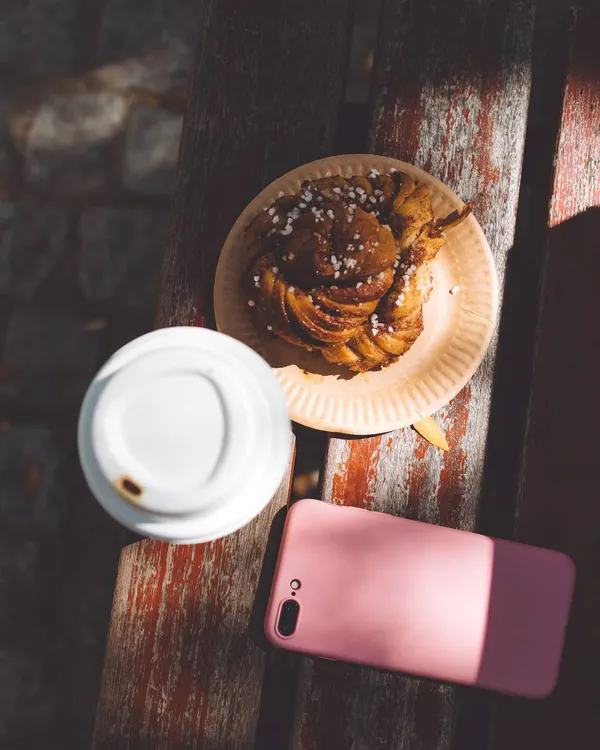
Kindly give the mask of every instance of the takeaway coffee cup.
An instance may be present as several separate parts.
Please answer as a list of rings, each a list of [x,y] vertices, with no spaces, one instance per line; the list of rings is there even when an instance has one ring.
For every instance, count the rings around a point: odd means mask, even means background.
[[[267,505],[281,481],[288,464],[292,442],[290,424],[283,391],[267,363],[249,347],[228,336],[206,329],[183,327],[156,330],[129,343],[110,358],[91,383],[82,404],[78,429],[78,447],[84,474],[93,494],[108,513],[122,524],[144,536],[181,543],[205,542],[227,535],[249,522]]]

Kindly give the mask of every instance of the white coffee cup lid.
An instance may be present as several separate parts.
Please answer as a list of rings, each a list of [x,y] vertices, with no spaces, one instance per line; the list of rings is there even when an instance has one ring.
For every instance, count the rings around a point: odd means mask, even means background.
[[[250,521],[270,500],[287,469],[291,445],[291,431],[284,394],[267,363],[247,346],[223,334],[204,329],[185,327],[158,330],[137,339],[114,354],[92,381],[81,408],[78,436],[81,463],[92,492],[109,513],[125,525],[147,536],[179,542],[206,541],[228,534]]]

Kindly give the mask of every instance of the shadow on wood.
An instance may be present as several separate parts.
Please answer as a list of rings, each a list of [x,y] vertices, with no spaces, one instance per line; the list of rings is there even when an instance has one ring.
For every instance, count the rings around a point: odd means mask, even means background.
[[[505,698],[499,700],[494,748],[561,750],[566,747],[592,748],[595,744],[600,730],[600,717],[597,711],[597,676],[600,671],[600,512],[597,488],[598,449],[598,426],[600,422],[600,391],[598,385],[600,362],[600,329],[593,318],[600,268],[598,241],[600,234],[600,208],[592,208],[550,230],[545,292],[530,414],[525,470],[517,517],[517,538],[522,541],[563,550],[572,556],[577,566],[577,582],[563,664],[557,689],[548,699],[536,702]]]

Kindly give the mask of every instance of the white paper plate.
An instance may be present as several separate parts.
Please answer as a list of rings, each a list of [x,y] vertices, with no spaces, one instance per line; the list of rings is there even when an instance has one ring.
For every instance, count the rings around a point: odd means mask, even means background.
[[[447,233],[447,241],[432,264],[433,290],[424,308],[424,331],[410,350],[396,363],[382,370],[359,374],[326,362],[322,356],[288,344],[255,327],[241,285],[241,276],[245,263],[244,230],[253,218],[276,199],[280,191],[296,193],[304,180],[323,177],[329,172],[346,176],[368,174],[372,167],[386,174],[392,167],[410,174],[428,186],[435,215],[441,217],[465,205],[449,188],[426,172],[404,162],[376,155],[348,155],[329,157],[297,168],[269,185],[247,207],[235,223],[222,249],[215,280],[215,315],[219,330],[244,342],[263,356],[271,365],[286,394],[290,415],[294,421],[318,429],[357,435],[380,433],[407,426],[433,413],[453,398],[471,378],[484,356],[496,323],[498,296],[496,273],[490,248],[476,219],[472,216]],[[449,292],[456,286],[461,288],[454,295]]]

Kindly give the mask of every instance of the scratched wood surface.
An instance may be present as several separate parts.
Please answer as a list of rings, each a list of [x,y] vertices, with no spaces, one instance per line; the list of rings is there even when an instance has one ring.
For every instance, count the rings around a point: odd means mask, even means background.
[[[94,748],[241,748],[254,748],[267,652],[262,636],[263,602],[255,599],[261,577],[269,579],[277,540],[267,543],[275,516],[287,506],[290,486],[289,472],[269,507],[241,531],[209,544],[180,546],[146,540],[125,547],[120,557],[94,741]],[[263,558],[268,560],[263,571]]]
[[[240,3],[235,0],[201,0],[200,42],[194,63],[183,130],[170,245],[167,250],[156,325],[211,325],[214,270],[224,238],[242,209],[266,183],[290,168],[333,152],[342,97],[349,35],[349,0],[332,0],[315,10],[290,0]],[[268,568],[274,560],[273,542],[268,542],[271,523],[288,499],[293,462],[275,499],[255,521],[228,539],[205,545],[176,547],[146,540],[126,548],[121,557],[95,729],[94,748],[207,748],[223,750],[251,748],[271,734],[263,714],[277,703],[277,674],[261,697],[261,684],[267,662],[278,667],[282,661],[268,656],[262,640],[262,614],[259,609],[268,592]]]
[[[319,12],[293,0],[263,0],[259,3],[242,3],[237,0],[200,0],[199,42],[191,79],[179,157],[178,175],[172,211],[172,240],[167,250],[163,273],[163,289],[158,309],[157,326],[212,323],[212,289],[217,260],[227,233],[247,203],[270,181],[300,164],[325,156],[333,151],[344,87],[350,29],[350,0],[330,0],[319,7]]]
[[[562,668],[556,691],[544,701],[498,698],[494,721],[493,750],[561,750],[565,748],[596,749],[600,730],[598,679],[600,672],[600,506],[597,487],[600,405],[597,374],[600,366],[600,335],[597,320],[597,281],[600,276],[600,58],[598,52],[600,14],[574,13],[552,197],[549,205],[547,243],[548,256],[539,338],[529,414],[529,425],[515,535],[522,541],[563,550],[576,561],[578,578]]]
[[[461,2],[390,0],[384,7],[375,76],[371,137],[371,151],[415,162],[452,187],[462,198],[471,202],[493,250],[501,291],[506,263],[513,238],[530,87],[533,14],[528,6],[503,1]],[[445,454],[432,447],[410,430],[357,440],[330,439],[323,478],[323,500],[335,503],[351,504],[431,522],[472,530],[475,525],[485,457],[496,340],[470,384],[435,418],[444,428],[451,449]],[[296,719],[292,732],[294,750],[346,748],[421,748],[441,750],[452,746],[459,690],[446,685],[306,658],[301,662]]]

